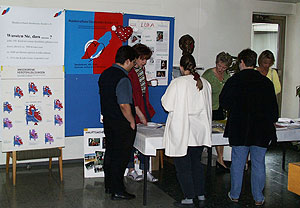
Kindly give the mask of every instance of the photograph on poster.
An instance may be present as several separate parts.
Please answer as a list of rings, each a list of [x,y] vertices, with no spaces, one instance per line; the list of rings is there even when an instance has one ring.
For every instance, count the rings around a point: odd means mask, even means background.
[[[100,138],[89,138],[88,141],[88,146],[100,146]]]
[[[139,34],[135,34],[137,35],[132,35],[130,39],[131,43],[134,44],[141,43],[141,35]]]
[[[96,161],[96,153],[87,153],[89,154],[85,154],[85,162],[89,162],[94,161],[92,162]]]
[[[156,76],[159,77],[165,77],[165,71],[157,71]]]
[[[161,60],[161,69],[167,69],[167,60]]]
[[[163,37],[163,31],[157,31],[157,35],[156,40],[158,42],[163,42],[164,35]]]

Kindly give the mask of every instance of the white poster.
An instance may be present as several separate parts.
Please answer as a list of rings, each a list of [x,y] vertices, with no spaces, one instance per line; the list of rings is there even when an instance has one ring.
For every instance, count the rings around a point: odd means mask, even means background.
[[[56,65],[54,66],[64,65],[64,36],[65,12],[61,9],[37,8],[14,7],[0,6],[0,23],[1,27],[0,34],[0,65],[5,66],[35,66]]]
[[[65,122],[64,107],[64,71],[62,66],[53,67],[23,67],[1,66],[1,83],[0,88],[1,102],[3,106],[1,113],[2,127],[0,133],[2,140],[2,152],[60,147],[64,147],[64,126]]]
[[[104,177],[104,172],[103,167],[105,151],[105,137],[103,128],[91,128],[89,129],[84,129],[84,177],[86,178],[99,177]]]
[[[133,33],[128,41],[128,45],[132,46],[138,43],[141,43],[146,45],[151,49],[153,53],[152,57],[148,61],[146,67],[145,65],[147,80],[149,81],[154,79],[158,79],[158,85],[168,85],[169,55],[169,37],[170,25],[169,21],[150,20],[134,19],[129,19],[129,26],[133,28]]]

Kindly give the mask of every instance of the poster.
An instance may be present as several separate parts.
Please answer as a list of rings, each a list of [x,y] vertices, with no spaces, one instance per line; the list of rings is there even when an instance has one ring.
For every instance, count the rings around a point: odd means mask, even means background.
[[[14,7],[0,6],[1,11],[0,22],[1,27],[0,34],[1,49],[0,52],[0,65],[5,66],[35,66],[64,65],[64,34],[65,12],[61,9],[37,8]]]
[[[105,151],[105,137],[103,128],[90,128],[88,129],[84,129],[84,174],[85,178],[100,177],[104,177],[104,172],[103,167]]]
[[[123,32],[125,33],[123,26],[123,15],[120,13],[87,12],[82,11],[66,11],[66,53],[65,58],[66,74],[101,74],[104,70],[112,65],[115,61],[115,55],[118,48],[122,46],[122,41],[117,34],[117,27]]]
[[[146,67],[145,65],[146,71],[146,76],[148,81],[155,79],[159,80],[158,81],[158,85],[168,85],[169,58],[170,26],[170,22],[161,20],[139,19],[129,19],[128,25],[133,28],[133,32],[132,36],[128,39],[128,45],[132,46],[138,43],[141,43],[146,45],[151,49],[153,53],[152,57],[148,61]]]
[[[1,80],[0,91],[2,108],[1,115],[2,127],[0,133],[2,140],[2,152],[38,149],[60,147],[64,146],[64,130],[65,118],[64,111],[65,107],[64,98],[64,72],[62,66],[49,66],[31,67],[1,66]]]

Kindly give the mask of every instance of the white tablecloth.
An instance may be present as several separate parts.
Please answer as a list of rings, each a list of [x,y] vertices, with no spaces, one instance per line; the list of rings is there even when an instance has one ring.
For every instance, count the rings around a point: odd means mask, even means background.
[[[156,156],[156,150],[159,149],[164,149],[162,142],[163,135],[164,131],[164,127],[162,126],[157,125],[150,126],[138,125],[137,129],[137,133],[134,145],[135,148],[145,155],[152,156]],[[299,141],[300,141],[300,129],[298,128],[296,129],[292,128],[294,129],[290,129],[278,130],[277,132],[278,142]],[[212,144],[213,146],[222,145],[229,145],[228,140],[228,138],[224,138],[222,133],[213,133],[212,138]]]

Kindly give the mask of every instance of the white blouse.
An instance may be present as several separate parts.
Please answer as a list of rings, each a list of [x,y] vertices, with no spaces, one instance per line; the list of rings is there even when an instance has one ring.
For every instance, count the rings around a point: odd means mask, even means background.
[[[169,112],[164,133],[163,142],[165,149],[165,155],[173,157],[180,157],[186,155],[188,146],[211,146],[212,130],[212,108],[211,87],[208,81],[202,78],[201,79],[203,83],[203,88],[200,92],[196,86],[196,82],[193,78],[193,75],[185,75],[177,78],[171,82],[161,100],[164,109]]]

